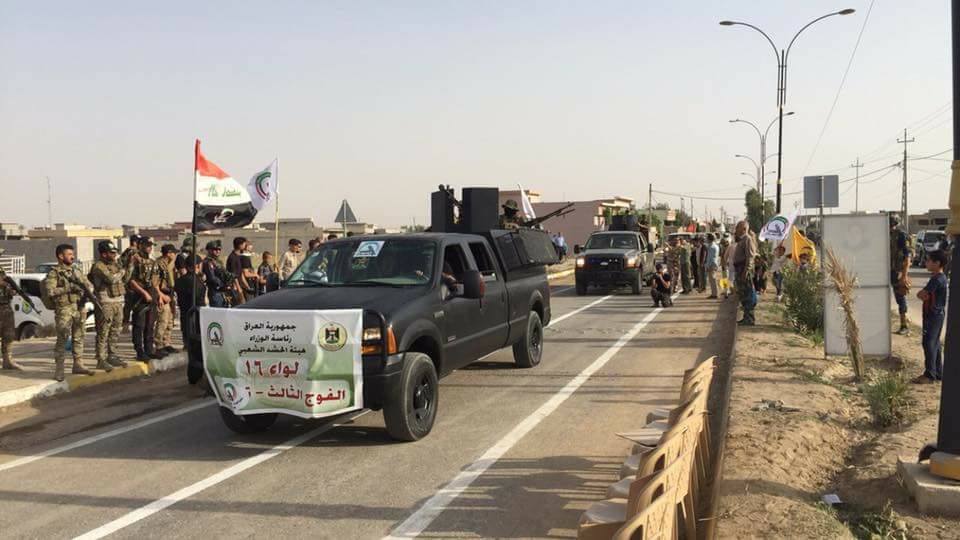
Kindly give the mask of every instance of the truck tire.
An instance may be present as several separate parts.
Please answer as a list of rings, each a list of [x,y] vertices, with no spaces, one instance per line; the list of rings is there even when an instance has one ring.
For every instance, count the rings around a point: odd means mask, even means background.
[[[513,353],[515,361],[518,367],[523,368],[531,368],[537,366],[541,360],[543,345],[543,329],[541,320],[539,314],[532,310],[529,315],[526,330],[520,340],[513,345]]]
[[[437,411],[439,395],[438,376],[434,365],[430,357],[421,353],[406,353],[404,360],[404,365],[397,385],[386,398],[383,408],[384,419],[388,434],[395,440],[410,442],[419,440],[429,434],[435,421]]]
[[[270,413],[247,415],[237,415],[225,407],[219,407],[221,417],[225,425],[231,430],[239,434],[248,434],[262,432],[268,429],[275,423],[278,416],[277,413]]]
[[[19,329],[17,339],[22,340],[31,339],[37,337],[38,331],[38,324],[31,322],[25,322]]]
[[[578,296],[582,296],[586,294],[587,290],[587,286],[585,282],[577,281],[575,285],[576,293]]]

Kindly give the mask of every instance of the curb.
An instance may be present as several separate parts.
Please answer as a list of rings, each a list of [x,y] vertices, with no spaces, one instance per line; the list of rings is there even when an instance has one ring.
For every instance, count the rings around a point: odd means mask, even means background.
[[[187,355],[183,352],[179,352],[166,358],[158,360],[152,360],[147,364],[135,361],[131,362],[124,368],[116,368],[109,373],[98,371],[94,376],[76,375],[70,375],[62,382],[54,382],[42,383],[10,391],[0,392],[0,409],[34,400],[72,391],[80,388],[96,386],[101,384],[155,374],[161,372],[170,371],[185,366],[187,362]]]

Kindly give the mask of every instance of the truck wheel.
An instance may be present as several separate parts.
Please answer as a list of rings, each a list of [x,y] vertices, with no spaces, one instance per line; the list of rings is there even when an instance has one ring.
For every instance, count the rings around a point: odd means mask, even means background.
[[[36,338],[38,331],[38,325],[32,322],[28,322],[21,325],[18,334],[18,340],[22,340]]]
[[[274,424],[277,418],[277,413],[270,413],[247,415],[237,415],[225,407],[219,407],[221,417],[225,425],[231,430],[239,434],[248,434],[266,431]]]
[[[404,366],[398,384],[386,399],[383,408],[383,412],[387,431],[392,438],[401,441],[416,441],[428,435],[432,429],[436,417],[439,395],[438,378],[435,367],[430,357],[421,353],[407,353],[404,359]]]
[[[539,315],[536,311],[531,311],[528,318],[527,328],[525,333],[519,341],[513,345],[513,353],[515,361],[518,367],[523,368],[529,368],[534,367],[540,363],[542,354],[543,344],[543,332],[542,323]]]
[[[587,285],[583,282],[577,281],[575,287],[577,296],[582,296],[586,294],[587,290]]]

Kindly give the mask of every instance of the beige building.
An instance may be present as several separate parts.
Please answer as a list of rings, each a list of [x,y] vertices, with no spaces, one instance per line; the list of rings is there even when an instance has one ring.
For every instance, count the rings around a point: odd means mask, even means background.
[[[911,233],[917,233],[923,230],[944,230],[949,221],[950,213],[950,209],[933,209],[923,214],[909,215],[909,229]]]
[[[51,228],[46,227],[29,230],[27,236],[16,240],[0,240],[0,248],[6,249],[6,255],[11,256],[24,255],[28,271],[40,264],[56,261],[55,250],[58,244],[69,244],[74,246],[77,260],[81,262],[84,268],[88,268],[97,257],[97,244],[101,241],[108,240],[118,244],[123,236],[123,229],[117,228],[107,228],[89,227],[82,225],[60,223]]]

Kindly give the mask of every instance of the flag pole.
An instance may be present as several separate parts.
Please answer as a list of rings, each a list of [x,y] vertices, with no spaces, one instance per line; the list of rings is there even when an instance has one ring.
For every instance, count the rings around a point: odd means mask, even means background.
[[[192,213],[191,231],[192,239],[192,251],[189,255],[187,269],[191,264],[196,265],[197,249],[197,203],[196,199],[197,189],[197,177],[198,163],[200,151],[200,142],[197,138],[195,141],[195,160],[193,174]],[[195,269],[191,272],[192,284],[192,297],[189,303],[192,307],[191,311],[185,319],[190,328],[183,329],[184,336],[188,339],[193,336],[193,331],[195,326],[194,322],[198,315],[199,307],[196,302],[198,285],[198,277]],[[190,363],[190,356],[195,352],[195,348],[191,346],[191,343],[183,343],[187,350],[188,366],[188,370]]]
[[[277,158],[275,170],[276,172],[276,178],[274,178],[275,193],[276,197],[275,206],[275,232],[274,253],[274,257],[279,257],[279,183],[279,158]]]

